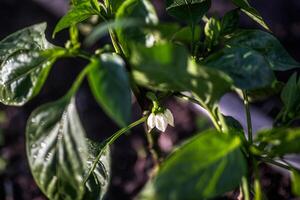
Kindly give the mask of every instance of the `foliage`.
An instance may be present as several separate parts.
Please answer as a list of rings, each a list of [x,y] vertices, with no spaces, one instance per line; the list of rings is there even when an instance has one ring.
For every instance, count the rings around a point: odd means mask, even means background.
[[[150,115],[150,129],[157,127],[161,130],[165,130],[169,124],[174,126],[172,113],[161,105],[165,97],[173,97],[186,99],[203,107],[208,113],[216,129],[203,131],[189,139],[173,151],[162,163],[158,163],[153,173],[154,177],[148,182],[137,198],[147,200],[210,199],[241,187],[245,199],[249,199],[251,192],[256,200],[264,198],[257,171],[260,163],[270,163],[291,170],[294,194],[299,196],[300,174],[299,170],[287,163],[279,162],[287,154],[300,153],[300,132],[298,128],[291,128],[290,123],[299,118],[299,83],[296,72],[283,88],[275,87],[276,79],[275,72],[291,70],[300,66],[287,52],[277,39],[269,31],[268,27],[258,12],[245,0],[231,0],[238,7],[221,17],[208,17],[212,0],[166,0],[166,12],[179,21],[175,23],[160,22],[151,1],[147,0],[106,0],[102,3],[95,0],[72,0],[70,10],[58,23],[52,36],[69,27],[70,38],[65,47],[58,47],[48,42],[45,36],[46,23],[31,26],[14,33],[0,41],[0,102],[7,105],[22,106],[38,95],[45,82],[53,64],[60,58],[81,58],[89,62],[79,75],[66,95],[56,101],[41,106],[33,112],[27,122],[26,137],[27,156],[31,170],[37,184],[49,199],[56,200],[103,199],[111,177],[109,148],[120,136],[139,124],[144,123]],[[120,130],[101,143],[90,140],[85,132],[76,109],[76,92],[86,76],[96,101],[106,114],[120,126]],[[248,102],[251,97],[273,94],[274,90],[281,91],[283,106],[272,129],[260,131],[257,137],[252,140],[252,127]],[[221,114],[218,105],[220,98],[229,91],[242,91],[247,117],[248,138],[238,122],[232,118]],[[79,40],[79,25],[95,15],[99,17],[99,22],[83,42]],[[268,30],[247,30],[237,28],[241,11]],[[140,119],[130,124],[132,95],[136,99],[144,114]],[[85,49],[82,44],[93,45],[108,33],[112,44],[102,46],[93,53]],[[250,181],[253,174],[254,182]]]

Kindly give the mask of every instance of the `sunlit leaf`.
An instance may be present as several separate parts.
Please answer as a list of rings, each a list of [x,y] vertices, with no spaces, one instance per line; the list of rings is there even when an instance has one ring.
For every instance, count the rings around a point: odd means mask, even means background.
[[[21,30],[7,37],[0,42],[0,101],[5,104],[10,105],[17,105],[19,106],[24,104],[39,93],[46,79],[52,64],[56,60],[55,56],[41,54],[44,51],[53,47],[46,39],[44,34],[46,27],[46,23],[38,24]]]
[[[144,200],[178,200],[187,199],[191,200],[208,199],[216,197],[236,188],[240,184],[242,176],[246,175],[247,167],[247,163],[240,149],[241,143],[240,139],[237,137],[221,134],[215,131],[211,130],[199,134],[186,142],[178,148],[165,160],[161,166],[157,176],[149,183],[141,194],[139,199]]]

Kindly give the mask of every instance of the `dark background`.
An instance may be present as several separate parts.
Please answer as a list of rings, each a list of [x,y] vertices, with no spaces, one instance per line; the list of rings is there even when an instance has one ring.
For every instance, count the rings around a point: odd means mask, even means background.
[[[24,132],[27,118],[34,108],[44,103],[58,99],[68,90],[79,71],[86,65],[85,61],[65,59],[57,62],[53,68],[41,93],[24,107],[12,107],[0,105],[0,139],[0,156],[6,160],[7,165],[4,171],[0,173],[0,200],[41,200],[46,199],[36,186],[30,173],[25,153]],[[132,199],[147,179],[149,170],[152,164],[146,146],[143,127],[138,127],[133,130],[130,135],[120,139],[112,149],[112,169],[113,177],[107,199],[112,200],[121,200]],[[24,27],[45,21],[48,23],[47,38],[56,45],[63,45],[67,39],[67,31],[60,33],[54,41],[50,37],[56,23],[67,8],[67,4],[60,0],[0,0],[0,39]],[[275,36],[279,39],[288,51],[296,60],[300,61],[300,0],[285,1],[281,0],[254,0],[250,3],[259,10]],[[166,133],[157,135],[162,155],[169,153],[173,145],[194,133],[206,124],[205,118],[194,111],[193,106],[171,99],[165,103],[173,112],[176,117],[176,129],[170,128]],[[85,82],[77,95],[77,106],[86,131],[91,138],[100,141],[107,137],[117,130],[117,126],[106,116],[94,101]],[[271,200],[294,199],[290,191],[290,185],[288,176],[278,173],[268,166],[262,166],[261,170],[262,182],[266,194]],[[222,14],[233,7],[229,0],[214,0],[211,14]],[[241,18],[241,27],[261,28],[246,17]],[[171,20],[162,14],[164,10],[162,1],[156,0],[155,4],[160,17],[165,20]],[[292,72],[278,74],[279,79],[285,81]],[[137,106],[134,106],[134,118],[141,114]],[[228,194],[225,199],[233,198],[236,194]],[[278,102],[278,97],[274,97],[274,101]]]

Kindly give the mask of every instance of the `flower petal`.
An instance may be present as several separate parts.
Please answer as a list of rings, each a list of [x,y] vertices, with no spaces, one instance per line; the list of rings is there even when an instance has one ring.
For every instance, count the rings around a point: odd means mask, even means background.
[[[148,128],[151,130],[155,127],[155,115],[152,113],[151,113],[148,118],[147,121]]]
[[[174,128],[174,119],[173,115],[169,109],[166,109],[164,113],[164,115],[169,125],[173,126]]]
[[[155,115],[155,125],[157,129],[163,132],[165,132],[166,129],[168,125],[168,123],[165,117],[162,113],[158,113],[160,114]]]

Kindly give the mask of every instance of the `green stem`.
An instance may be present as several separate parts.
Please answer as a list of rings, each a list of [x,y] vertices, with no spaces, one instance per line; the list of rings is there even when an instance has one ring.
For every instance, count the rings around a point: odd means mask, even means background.
[[[115,133],[110,137],[104,141],[101,145],[101,149],[93,163],[93,164],[83,182],[83,184],[87,184],[86,183],[91,175],[92,173],[95,169],[103,153],[107,148],[109,146],[113,143],[122,135],[127,132],[134,127],[144,122],[145,122],[147,117],[140,118],[140,119],[121,129]]]
[[[154,166],[154,170],[157,170],[159,166],[158,155],[154,148],[154,144],[152,134],[151,132],[145,131],[148,144],[148,148],[152,158]]]
[[[246,177],[244,177],[246,176],[242,177],[242,189],[244,200],[250,200],[250,186]]]
[[[248,98],[247,91],[245,91],[243,90],[244,105],[245,109],[247,123],[248,133],[248,140],[251,145],[253,143],[252,128],[251,113],[250,114],[249,102]]]
[[[212,122],[216,129],[220,132],[222,132],[222,126],[218,122],[218,118],[216,118],[216,117],[213,113],[206,105],[205,103],[204,105],[204,102],[197,100],[193,98],[180,93],[176,93],[176,96],[180,98],[184,99],[199,105],[205,109],[208,113]]]

